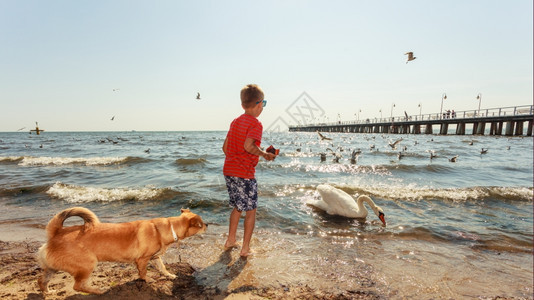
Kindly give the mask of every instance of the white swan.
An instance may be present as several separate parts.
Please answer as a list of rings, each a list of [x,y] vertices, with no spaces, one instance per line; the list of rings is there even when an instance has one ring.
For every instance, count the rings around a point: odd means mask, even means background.
[[[373,202],[371,198],[365,195],[360,195],[356,200],[348,194],[341,190],[328,185],[321,184],[317,186],[317,190],[321,196],[322,199],[316,200],[309,200],[308,203],[313,206],[325,211],[329,214],[334,215],[338,215],[350,218],[367,218],[368,210],[364,207],[363,202],[367,203],[385,226],[386,225],[385,216],[383,210]]]

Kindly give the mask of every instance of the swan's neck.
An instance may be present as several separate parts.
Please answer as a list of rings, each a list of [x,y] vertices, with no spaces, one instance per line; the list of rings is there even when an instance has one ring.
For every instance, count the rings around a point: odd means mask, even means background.
[[[376,208],[376,206],[372,199],[367,196],[363,195],[357,198],[357,204],[360,211],[367,211],[367,210],[363,204],[363,202],[366,202],[373,210],[373,212]]]

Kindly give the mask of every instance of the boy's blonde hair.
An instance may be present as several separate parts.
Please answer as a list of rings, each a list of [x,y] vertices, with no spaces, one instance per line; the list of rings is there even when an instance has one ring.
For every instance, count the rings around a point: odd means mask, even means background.
[[[242,88],[240,95],[242,106],[245,108],[249,108],[254,106],[258,101],[262,101],[264,97],[264,94],[262,90],[258,85],[254,84],[249,84]]]

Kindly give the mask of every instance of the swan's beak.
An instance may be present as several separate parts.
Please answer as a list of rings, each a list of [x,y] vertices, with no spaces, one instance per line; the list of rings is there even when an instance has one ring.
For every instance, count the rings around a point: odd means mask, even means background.
[[[379,218],[382,222],[385,227],[386,225],[385,216],[383,212],[382,214],[381,211],[379,214]]]

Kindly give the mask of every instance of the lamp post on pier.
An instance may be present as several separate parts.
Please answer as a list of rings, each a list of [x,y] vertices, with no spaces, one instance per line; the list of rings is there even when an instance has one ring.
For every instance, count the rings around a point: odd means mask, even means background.
[[[422,103],[419,103],[418,106],[420,109],[420,118],[422,121]]]
[[[391,116],[390,117],[392,118],[393,109],[395,106],[395,105],[393,102],[391,109]]]
[[[379,111],[381,115],[381,118],[380,118],[382,122],[382,109],[379,110]]]
[[[447,97],[446,93],[443,93],[442,96],[441,104],[440,115],[440,119],[443,118],[443,113],[442,115],[443,107],[443,100],[447,99]]]
[[[482,95],[481,93],[478,93],[477,98],[478,101],[479,99],[478,114],[479,116],[480,114],[480,110]]]

